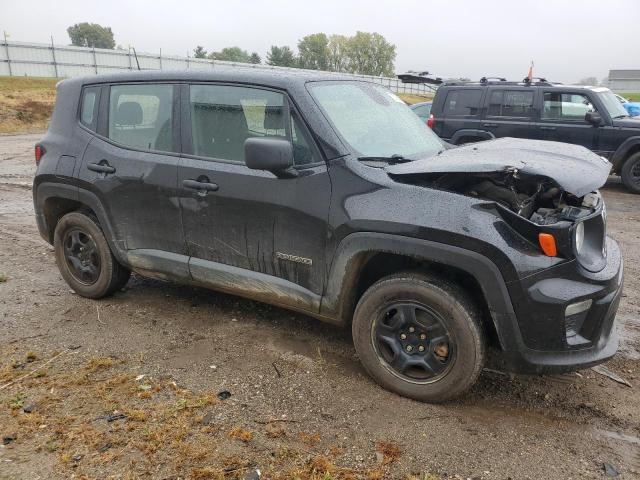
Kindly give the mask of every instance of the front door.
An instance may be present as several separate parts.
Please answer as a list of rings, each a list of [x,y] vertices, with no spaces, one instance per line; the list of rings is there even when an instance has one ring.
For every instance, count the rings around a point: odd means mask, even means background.
[[[590,111],[595,112],[596,108],[585,94],[578,92],[559,92],[550,90],[542,92],[542,107],[540,113],[540,119],[537,125],[540,139],[581,145],[591,150],[597,150],[597,145],[599,129],[585,120],[585,114]]]
[[[176,145],[179,140],[177,110],[178,101],[177,86],[169,84],[120,84],[103,87],[98,120],[98,136],[92,139],[85,152],[79,174],[79,180],[98,197],[108,218],[117,246],[123,250],[166,252],[184,255],[186,250],[181,224],[181,214],[176,190],[179,155]]]
[[[300,294],[298,305],[314,309],[323,287],[325,242],[331,189],[326,164],[322,160],[300,118],[290,109],[286,95],[280,92],[255,87],[213,84],[194,84],[185,89],[183,96],[183,148],[185,152],[179,170],[184,231],[189,252],[191,275],[197,282],[236,292],[241,291],[260,299],[283,292],[269,291],[275,285]],[[253,136],[275,136],[291,140],[294,145],[296,168],[299,174],[296,178],[278,178],[273,173],[248,169],[244,161],[244,141]],[[290,304],[289,298],[271,298],[276,303]]]

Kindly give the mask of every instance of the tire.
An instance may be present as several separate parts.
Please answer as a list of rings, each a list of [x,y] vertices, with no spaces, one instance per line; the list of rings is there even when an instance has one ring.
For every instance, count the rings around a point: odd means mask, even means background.
[[[363,365],[372,378],[383,387],[404,396],[426,402],[437,403],[449,400],[464,393],[475,383],[484,365],[486,357],[486,339],[480,323],[479,310],[464,291],[452,282],[418,273],[408,272],[387,277],[377,282],[365,292],[357,304],[352,325],[354,345]],[[408,356],[410,365],[402,373],[395,367],[399,364],[404,365]],[[404,323],[402,319],[414,319],[414,327]],[[388,332],[398,324],[404,325],[398,330],[393,330],[393,335]],[[413,353],[405,355],[410,347]]]
[[[633,193],[640,194],[640,152],[637,152],[629,157],[624,163],[621,170],[621,177],[623,183],[628,190]]]
[[[61,274],[68,285],[78,294],[84,297],[95,299],[103,298],[124,287],[130,276],[130,271],[118,263],[111,251],[97,220],[83,213],[73,212],[63,216],[57,224],[54,233],[54,246],[56,261]]]

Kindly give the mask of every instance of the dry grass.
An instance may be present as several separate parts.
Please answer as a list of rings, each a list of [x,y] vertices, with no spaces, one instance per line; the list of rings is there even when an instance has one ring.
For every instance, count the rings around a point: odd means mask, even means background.
[[[408,94],[406,93],[397,93],[398,96],[406,103],[410,105],[417,103],[432,101],[433,99],[433,95]]]
[[[0,133],[14,133],[37,132],[46,130],[55,102],[55,86],[59,79],[26,77],[0,77]]]
[[[8,278],[5,274],[1,273],[0,274],[0,283],[4,283],[7,282]]]
[[[264,478],[311,480],[379,480],[398,477],[392,469],[401,454],[400,448],[391,442],[379,441],[374,449],[383,456],[376,462],[373,448],[368,454],[371,464],[353,468],[340,465],[344,452],[350,450],[336,445],[327,445],[322,435],[287,425],[288,433],[278,421],[268,422],[262,430],[252,431],[245,427],[256,419],[230,416],[227,402],[220,402],[214,392],[195,392],[177,385],[171,378],[138,377],[136,369],[129,366],[127,360],[66,354],[47,366],[47,376],[25,378],[0,393],[0,423],[5,431],[17,434],[18,440],[5,448],[21,454],[52,456],[62,477],[74,474],[76,478],[143,478],[240,479],[253,468],[260,468]],[[0,378],[2,382],[16,380],[28,369],[37,368],[52,357],[51,353],[16,351],[17,347],[7,347],[8,351],[0,351]],[[34,405],[32,413],[23,412],[26,405]],[[214,426],[210,418],[217,418]]]
[[[250,431],[238,426],[229,431],[228,435],[230,438],[239,440],[245,443],[249,442],[254,439],[254,434]]]

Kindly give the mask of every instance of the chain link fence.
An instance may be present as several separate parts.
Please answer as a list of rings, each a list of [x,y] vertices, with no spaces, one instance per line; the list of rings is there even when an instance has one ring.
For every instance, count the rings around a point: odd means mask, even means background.
[[[146,53],[135,53],[131,50],[112,50],[48,44],[7,41],[0,39],[0,76],[26,76],[63,78],[96,74],[111,73],[127,70],[207,70],[215,68],[250,68],[276,70],[285,75],[291,70],[300,71],[299,69],[258,64],[251,64],[169,55],[163,55],[161,49],[158,54]],[[366,75],[322,72],[363,79],[380,84],[395,92],[425,95],[432,95],[437,87],[425,84],[406,84],[395,78]]]

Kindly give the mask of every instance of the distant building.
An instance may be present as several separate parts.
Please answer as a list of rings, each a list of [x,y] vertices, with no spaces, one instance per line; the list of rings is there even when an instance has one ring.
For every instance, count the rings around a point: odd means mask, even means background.
[[[635,70],[610,70],[608,79],[609,81],[609,87],[611,90],[623,92],[640,92],[640,69]]]

